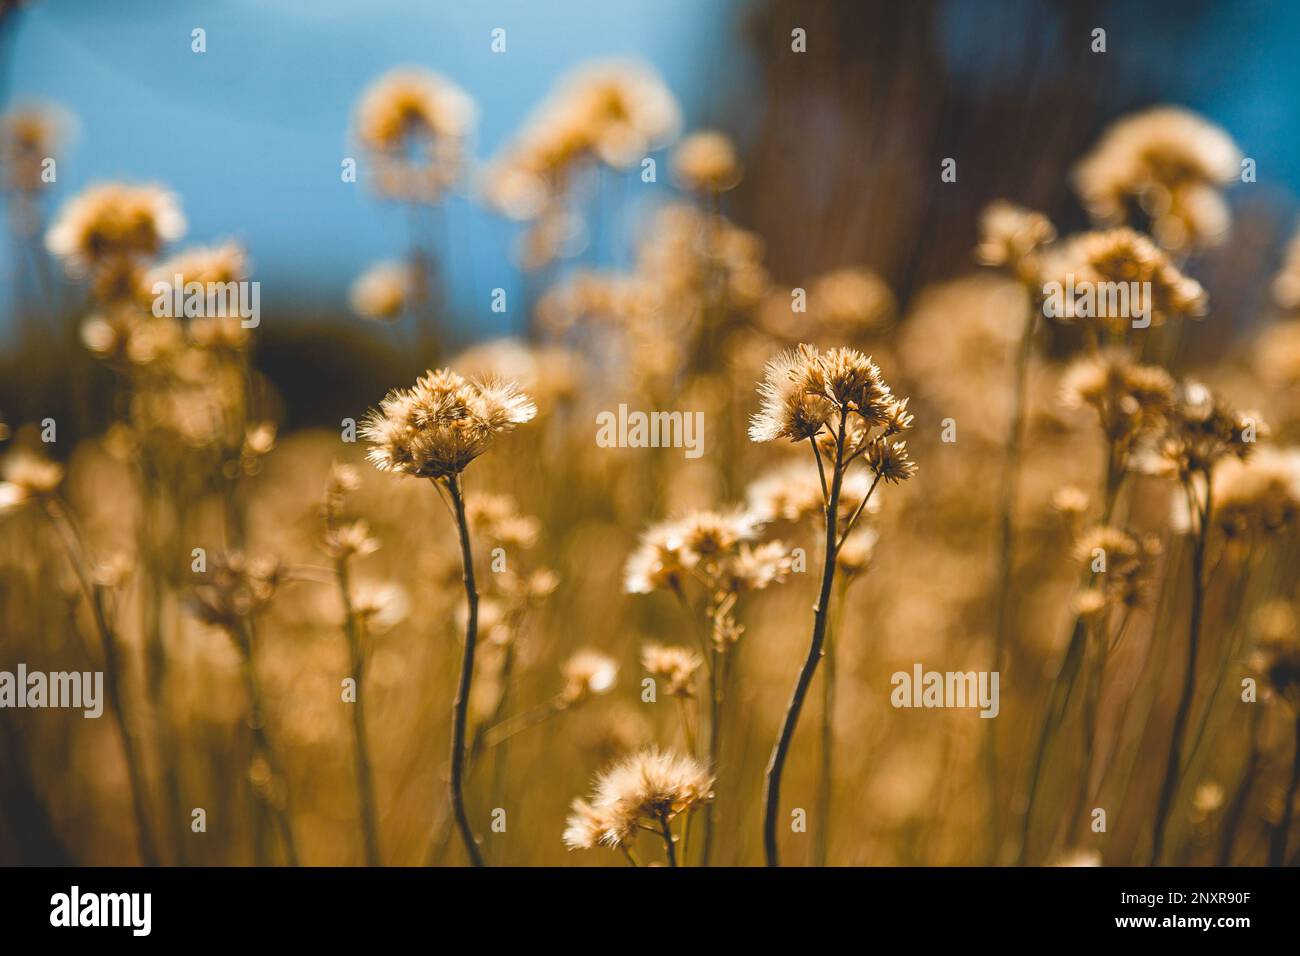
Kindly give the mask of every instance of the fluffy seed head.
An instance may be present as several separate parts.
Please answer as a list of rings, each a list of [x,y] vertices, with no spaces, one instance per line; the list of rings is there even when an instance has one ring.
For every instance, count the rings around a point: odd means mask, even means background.
[[[705,766],[691,756],[650,748],[621,759],[597,776],[592,800],[574,802],[563,838],[570,848],[590,848],[598,844],[613,847],[627,846],[634,838],[639,825],[659,827],[681,814],[691,812],[712,799],[713,778]]]
[[[691,697],[695,696],[694,677],[704,662],[701,656],[690,648],[679,646],[670,646],[654,643],[643,647],[641,658],[644,669],[653,676],[665,681],[664,692],[673,697]]]
[[[425,373],[412,388],[392,390],[366,417],[360,432],[371,444],[367,457],[378,469],[408,476],[437,479],[459,475],[469,463],[487,450],[493,439],[534,418],[537,407],[511,383],[470,382],[448,368]]]

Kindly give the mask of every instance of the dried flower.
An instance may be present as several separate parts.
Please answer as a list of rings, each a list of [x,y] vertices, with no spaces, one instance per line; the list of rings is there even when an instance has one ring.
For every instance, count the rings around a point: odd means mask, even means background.
[[[912,477],[916,472],[916,465],[911,460],[906,447],[906,442],[880,438],[868,443],[864,459],[872,471],[878,478],[890,483],[898,483]]]
[[[1101,429],[1109,441],[1128,444],[1140,435],[1161,424],[1173,401],[1174,381],[1161,367],[1136,364],[1127,352],[1118,348],[1108,348],[1080,359],[1069,366],[1062,380],[1061,395],[1063,404],[1070,408],[1089,407],[1096,412]]]
[[[569,848],[590,848],[598,844],[613,847],[626,847],[632,842],[640,825],[667,826],[677,815],[688,814],[711,800],[713,779],[704,766],[690,756],[648,749],[622,759],[597,776],[591,801],[575,801],[564,838]]]
[[[249,649],[243,643],[245,636],[244,624],[247,618],[258,613],[270,603],[283,579],[283,572],[277,560],[269,557],[247,558],[240,552],[213,558],[204,583],[193,587],[189,602],[190,610],[203,622],[226,630],[247,653]]]
[[[180,238],[186,225],[177,200],[173,194],[157,186],[135,186],[119,183],[110,183],[90,187],[64,205],[46,235],[46,246],[52,254],[65,259],[72,274],[81,275],[117,261],[156,255],[165,243]]]
[[[333,526],[327,529],[324,536],[323,547],[327,555],[336,560],[364,556],[372,553],[380,547],[380,542],[370,535],[370,529],[367,521],[359,520]]]
[[[373,636],[383,635],[407,618],[410,608],[410,600],[408,594],[400,585],[388,582],[378,583],[363,581],[357,584],[351,597],[352,609],[366,634]]]
[[[1219,190],[1240,175],[1241,153],[1233,141],[1223,130],[1191,112],[1182,108],[1158,107],[1120,119],[1107,130],[1091,153],[1084,157],[1075,169],[1075,185],[1093,218],[1113,226],[1124,223],[1132,201],[1150,218],[1154,234],[1166,248],[1181,250],[1189,246],[1218,244],[1227,233],[1231,216]]]
[[[868,569],[872,561],[879,535],[874,529],[861,527],[850,534],[837,551],[836,556],[838,570],[850,579],[860,575]]]
[[[349,303],[354,312],[364,318],[387,322],[399,319],[405,311],[411,299],[414,287],[410,265],[402,262],[383,262],[372,267],[354,281],[349,291]]]
[[[4,481],[0,481],[0,515],[14,509],[28,501],[43,498],[52,494],[63,480],[64,474],[63,466],[32,452],[20,449],[10,454],[5,461],[2,472]]]
[[[1155,446],[1144,458],[1141,465],[1146,472],[1184,480],[1194,475],[1210,475],[1216,464],[1228,457],[1246,458],[1257,440],[1267,434],[1267,428],[1257,416],[1231,409],[1206,387],[1196,382],[1185,382],[1176,389],[1172,411],[1164,417],[1165,426],[1156,438]]]
[[[3,189],[22,193],[38,192],[47,185],[45,161],[54,157],[68,134],[71,122],[59,107],[45,103],[29,103],[12,108],[0,117],[0,168],[3,172]]]
[[[694,679],[695,675],[703,664],[703,660],[697,652],[683,646],[668,646],[655,643],[646,645],[643,649],[641,658],[643,666],[649,674],[666,682],[664,692],[672,697],[691,697],[695,696]]]
[[[480,492],[467,496],[465,504],[467,519],[471,530],[488,538],[501,545],[525,549],[531,548],[536,543],[541,525],[536,518],[520,514],[514,499],[508,495],[489,494]]]
[[[1043,270],[1044,277],[1060,284],[1063,289],[1074,288],[1075,299],[1063,301],[1053,317],[1067,321],[1080,315],[1118,332],[1125,331],[1139,314],[1148,312],[1151,324],[1160,325],[1170,318],[1203,315],[1207,306],[1207,295],[1199,283],[1182,273],[1163,250],[1145,236],[1129,228],[1117,228],[1073,236],[1055,248],[1045,259]],[[1126,307],[1123,299],[1111,300],[1106,289],[1130,290]],[[1087,296],[1095,297],[1091,309],[1084,308]]]
[[[673,169],[679,181],[689,190],[701,193],[719,193],[732,189],[739,183],[742,170],[733,145],[725,134],[711,130],[693,133],[682,140],[673,155]]]
[[[367,457],[378,469],[401,475],[436,479],[459,475],[469,463],[486,451],[493,439],[534,418],[537,407],[510,383],[470,382],[448,368],[424,374],[411,389],[394,389],[366,417],[360,432],[372,445]]]
[[[772,584],[784,581],[791,570],[791,558],[789,550],[782,541],[769,541],[754,545],[742,542],[734,555],[725,562],[718,576],[719,586],[729,594],[741,594],[752,591],[765,589]]]
[[[1300,449],[1287,449],[1262,448],[1247,459],[1227,458],[1213,472],[1214,520],[1228,537],[1237,537],[1253,532],[1274,534],[1293,527],[1300,510]]]
[[[1091,616],[1113,606],[1134,607],[1141,602],[1143,582],[1150,572],[1150,558],[1159,553],[1158,542],[1153,539],[1142,539],[1123,529],[1106,525],[1098,525],[1084,531],[1075,542],[1075,556],[1084,569],[1093,573],[1093,583],[1076,602],[1076,608],[1082,616]]]
[[[793,442],[803,441],[818,434],[834,412],[834,405],[820,387],[816,374],[819,357],[813,346],[801,345],[796,349],[781,353],[767,364],[759,392],[762,401],[761,410],[752,418],[749,430],[750,439],[760,443],[786,437]]]
[[[374,155],[375,185],[383,195],[399,199],[434,202],[460,178],[466,162],[466,147],[476,119],[476,109],[470,97],[452,82],[430,71],[415,67],[399,67],[382,76],[364,94],[356,111],[356,134],[360,144]]]
[[[986,207],[980,218],[980,241],[976,251],[976,260],[985,265],[1005,268],[1022,281],[1031,284],[1039,280],[1038,250],[1056,239],[1056,232],[1051,222],[1045,215],[999,199]]]
[[[559,697],[563,707],[575,706],[592,696],[604,694],[613,689],[617,680],[618,664],[608,655],[592,650],[583,650],[574,654],[563,665],[564,686]]]

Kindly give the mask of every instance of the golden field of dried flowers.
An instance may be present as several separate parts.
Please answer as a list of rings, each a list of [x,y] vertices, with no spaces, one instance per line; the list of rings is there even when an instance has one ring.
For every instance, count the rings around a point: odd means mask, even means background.
[[[152,309],[157,282],[249,283],[251,263],[239,243],[185,246],[184,198],[159,185],[104,182],[49,208],[39,163],[59,150],[59,111],[34,105],[4,115],[0,156],[15,238],[50,268],[41,281],[85,302],[51,347],[88,351],[104,386],[99,418],[4,420],[0,493],[0,669],[104,672],[104,718],[51,710],[5,711],[0,720],[0,857],[21,862],[308,865],[606,865],[1295,864],[1300,732],[1296,525],[1300,502],[1300,244],[1277,274],[1251,277],[1273,295],[1256,331],[1210,364],[1188,354],[1194,325],[1216,322],[1213,289],[1196,278],[1202,255],[1232,240],[1231,196],[1243,156],[1224,130],[1182,108],[1159,107],[1120,118],[1062,175],[1092,228],[1063,235],[1045,215],[1001,199],[984,208],[971,270],[929,285],[903,306],[878,274],[856,264],[782,282],[767,271],[762,238],[727,217],[727,196],[747,175],[743,151],[719,130],[686,130],[674,95],[647,65],[607,60],[574,70],[496,157],[474,158],[475,101],[450,79],[416,67],[395,68],[358,96],[352,133],[373,198],[410,210],[409,256],[358,268],[348,301],[365,336],[397,336],[422,368],[328,428],[277,430],[287,396],[259,365],[258,329],[214,311],[211,295],[183,317]],[[450,319],[440,261],[420,235],[456,189],[521,225],[515,257],[531,291],[518,337],[465,344]],[[678,198],[648,215],[622,272],[565,265],[584,213],[578,187],[591,174],[636,180],[661,149]],[[970,706],[900,706],[896,678],[914,670],[999,676],[991,720]],[[1138,283],[1143,313],[1059,307],[1050,289]],[[597,424],[622,407],[661,416],[670,447],[639,447],[632,424],[604,443]],[[704,424],[698,456],[682,446],[694,415]],[[69,374],[71,402],[95,403],[94,391]]]

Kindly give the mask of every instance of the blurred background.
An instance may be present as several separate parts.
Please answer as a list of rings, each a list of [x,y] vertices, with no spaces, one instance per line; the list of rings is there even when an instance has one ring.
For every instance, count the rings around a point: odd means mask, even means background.
[[[1181,324],[1168,372],[1196,375],[1267,418],[1280,445],[1299,435],[1296,304],[1274,291],[1294,229],[1300,166],[1300,7],[1283,3],[1054,0],[482,2],[0,0],[0,106],[45,116],[58,178],[33,189],[6,182],[7,227],[0,236],[0,433],[8,451],[38,448],[49,457],[88,572],[82,581],[37,509],[0,516],[0,666],[99,667],[98,599],[107,603],[121,651],[122,727],[60,713],[0,713],[0,862],[292,863],[284,831],[296,833],[298,863],[361,864],[352,729],[336,688],[351,668],[332,553],[322,558],[322,502],[333,461],[356,466],[361,486],[346,501],[383,547],[354,557],[374,633],[363,633],[381,862],[462,863],[444,801],[448,717],[464,613],[452,526],[428,486],[377,473],[338,429],[433,364],[512,377],[539,401],[539,419],[472,466],[467,481],[480,493],[479,560],[505,539],[524,556],[516,579],[487,579],[475,730],[488,742],[470,792],[476,826],[502,805],[512,824],[484,844],[494,864],[623,863],[602,848],[577,856],[561,840],[570,803],[610,759],[642,745],[692,747],[702,692],[649,711],[637,701],[646,643],[682,643],[699,623],[667,593],[628,594],[622,572],[644,529],[667,517],[754,501],[753,481],[795,459],[744,438],[765,361],[799,340],[864,348],[916,414],[917,479],[883,490],[871,570],[840,594],[838,696],[816,687],[787,776],[787,802],[814,809],[810,833],[783,835],[789,862],[871,865],[1143,861],[1175,704],[1187,610],[1187,524],[1178,527],[1170,484],[1134,478],[1122,510],[1135,532],[1163,538],[1148,595],[1090,713],[1073,697],[1041,773],[1037,817],[1022,821],[1038,732],[1076,615],[1075,531],[1057,512],[1061,489],[1095,485],[1103,456],[1095,421],[1058,401],[1067,362],[1082,352],[1076,330],[1043,325],[1027,364],[1023,455],[1007,458],[1024,289],[974,261],[984,209],[1001,198],[1046,214],[1062,238],[1097,227],[1077,195],[1072,171],[1119,118],[1165,103],[1198,113],[1255,163],[1257,182],[1220,184],[1231,213],[1231,240],[1165,252],[1210,293],[1209,318]],[[1295,527],[1267,550],[1222,546],[1222,588],[1211,590],[1195,746],[1178,793],[1167,862],[1264,862],[1283,816],[1293,737],[1282,709],[1261,720],[1224,707],[1260,636],[1295,635]],[[247,335],[188,326],[134,339],[137,303],[114,299],[44,238],[89,187],[111,180],[171,191],[188,227],[135,262],[232,240],[248,254],[235,271],[261,283],[261,325]],[[797,576],[744,600],[718,767],[716,864],[757,864],[762,770],[806,644],[814,580]],[[457,140],[456,173],[430,200],[381,177],[413,157],[365,141],[395,68],[433,71],[473,99],[477,121]],[[945,671],[982,667],[1001,628],[1008,633],[991,794],[983,722],[971,714],[890,709],[889,675],[918,661]],[[592,416],[622,403],[706,412],[706,456],[594,448]],[[612,71],[607,108],[624,141],[592,145],[544,135],[592,68]],[[999,506],[1008,460],[1021,461],[1013,561],[998,579]],[[574,691],[574,656],[592,648],[618,665],[617,689]],[[1107,798],[1112,829],[1091,843],[1073,830],[1082,791]],[[776,521],[768,536],[815,551],[816,528]],[[701,129],[723,133],[691,168],[678,149]],[[206,548],[223,583],[192,576],[192,548]],[[1082,761],[1076,741],[1089,727],[1105,760]],[[56,420],[60,438],[40,448],[35,422]],[[809,290],[809,315],[791,317],[793,289]],[[956,413],[963,438],[941,443],[940,424]],[[197,805],[213,821],[205,837],[188,828]],[[283,573],[268,584],[254,560],[273,557]],[[1009,626],[994,607],[1010,591]]]
[[[848,263],[865,264],[886,279],[905,306],[923,283],[969,265],[978,210],[1003,195],[1042,210],[1067,229],[1084,221],[1061,170],[1116,116],[1153,103],[1177,102],[1204,114],[1239,138],[1249,130],[1248,153],[1258,164],[1259,187],[1239,196],[1241,256],[1278,258],[1293,217],[1300,148],[1293,35],[1300,13],[1289,4],[1264,2],[1072,3],[1030,0],[920,2],[903,14],[888,3],[672,2],[662,5],[567,2],[558,13],[523,0],[469,5],[410,2],[228,2],[202,7],[152,0],[122,6],[64,0],[12,6],[3,19],[1,90],[11,104],[34,99],[61,104],[73,122],[48,201],[51,208],[92,182],[116,178],[166,184],[181,195],[194,242],[236,238],[247,247],[262,286],[267,360],[301,376],[292,345],[304,322],[346,323],[346,288],[365,263],[403,252],[406,212],[340,180],[340,160],[358,153],[349,136],[351,110],[368,83],[396,64],[427,65],[471,91],[480,108],[473,153],[484,161],[500,149],[552,85],[577,62],[630,55],[653,63],[681,104],[687,127],[717,127],[736,138],[751,174],[725,198],[727,213],[762,236],[771,273],[786,282]],[[491,289],[503,287],[514,302],[522,281],[509,256],[518,227],[461,195],[446,204],[454,240],[433,239],[446,276],[451,320],[467,341],[520,330],[523,310],[491,311]],[[628,265],[636,231],[669,188],[611,174],[597,187],[619,191],[616,219],[585,238],[573,265]],[[314,356],[313,379],[359,397],[362,383],[328,352]],[[294,424],[333,420],[336,407],[290,407]],[[939,188],[937,164],[949,155],[960,159],[956,188]],[[808,56],[792,55],[787,37],[799,25],[815,38]],[[4,264],[11,288],[22,284],[23,262],[6,243]],[[1107,53],[1097,56],[1083,40],[1096,25],[1107,29]],[[490,31],[508,24],[507,54],[492,53]],[[191,53],[190,30],[207,30],[207,53]],[[13,299],[5,297],[5,341],[14,344]],[[1261,292],[1229,284],[1233,304]],[[1215,275],[1231,283],[1232,263]]]

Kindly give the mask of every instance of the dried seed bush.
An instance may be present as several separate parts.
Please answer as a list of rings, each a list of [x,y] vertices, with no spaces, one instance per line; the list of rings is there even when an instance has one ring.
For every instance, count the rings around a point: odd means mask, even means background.
[[[1035,209],[981,194],[963,214],[974,262],[908,281],[890,261],[776,255],[790,240],[754,214],[754,197],[781,184],[761,146],[714,130],[686,130],[670,88],[648,65],[606,60],[573,71],[487,163],[475,154],[476,105],[449,77],[399,67],[361,94],[351,125],[369,192],[408,218],[397,259],[357,266],[347,329],[309,327],[322,346],[337,339],[365,393],[342,426],[304,427],[288,410],[325,403],[329,385],[275,380],[271,330],[217,315],[155,315],[157,282],[241,283],[256,274],[241,242],[186,245],[181,199],[163,186],[100,182],[69,198],[39,176],[40,159],[64,148],[64,114],[40,103],[13,108],[0,124],[0,171],[17,248],[33,262],[14,381],[33,397],[51,368],[70,414],[44,442],[45,414],[0,409],[0,662],[105,672],[109,722],[71,721],[32,711],[0,727],[1,800],[17,799],[23,827],[0,826],[0,860],[186,864],[547,865],[1296,863],[1300,465],[1300,243],[1281,251],[1278,273],[1234,231],[1242,147],[1209,120],[1169,107],[1122,117],[1069,164],[1044,165]],[[444,288],[451,264],[438,236],[473,201],[509,220],[525,303],[519,337],[470,344]],[[1000,717],[983,722],[967,707],[918,712],[891,706],[891,680],[915,668],[1001,674]],[[705,451],[598,446],[592,422],[616,408],[703,414]],[[1219,304],[1227,271],[1270,294],[1246,335]],[[1085,307],[1090,284],[1139,282],[1146,321]],[[611,188],[659,155],[661,202],[634,210]],[[606,221],[632,225],[605,237],[619,255],[583,252],[581,239]],[[192,806],[222,819],[222,837],[193,830]],[[99,376],[72,374],[74,356]]]

